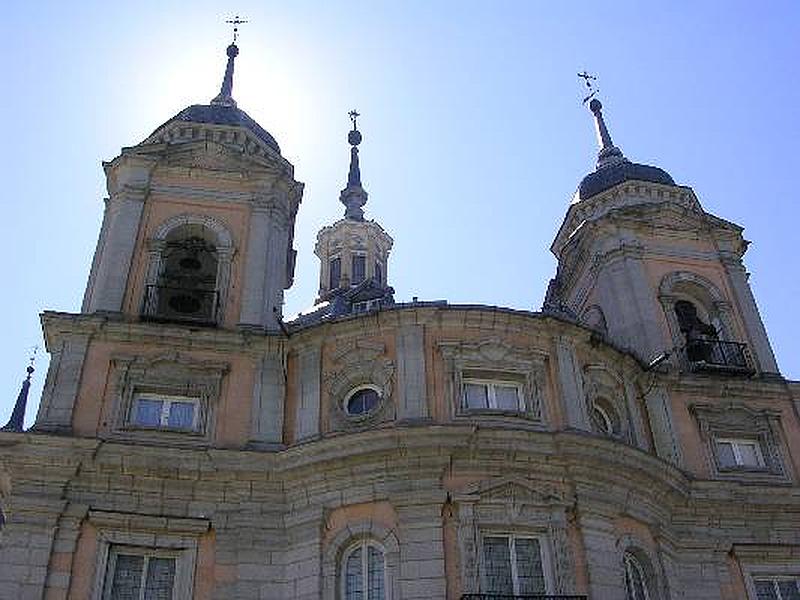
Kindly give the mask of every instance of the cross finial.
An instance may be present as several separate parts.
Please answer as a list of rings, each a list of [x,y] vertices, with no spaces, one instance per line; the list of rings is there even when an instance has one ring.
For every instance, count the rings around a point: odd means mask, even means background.
[[[238,38],[238,26],[249,22],[246,20],[241,20],[237,14],[233,19],[224,21],[228,24],[233,25],[233,43],[235,44]]]
[[[351,110],[348,114],[353,124],[353,131],[357,130],[357,118],[362,115],[355,110]]]
[[[577,73],[578,77],[584,80],[585,84],[588,89],[589,93],[583,100],[584,104],[593,98],[600,90],[593,85],[592,82],[597,80],[597,77],[591,74],[585,70],[581,73]]]

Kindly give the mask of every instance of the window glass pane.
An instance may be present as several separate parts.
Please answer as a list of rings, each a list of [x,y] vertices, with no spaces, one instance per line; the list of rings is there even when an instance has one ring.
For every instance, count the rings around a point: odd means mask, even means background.
[[[639,562],[632,555],[628,554],[625,558],[626,590],[627,596],[627,600],[649,600],[644,572]]]
[[[465,405],[468,408],[488,408],[488,390],[485,384],[467,383],[464,385]]]
[[[509,539],[505,537],[486,537],[483,544],[485,571],[485,592],[489,594],[514,594],[512,578],[510,558]]]
[[[364,600],[363,591],[363,583],[362,562],[361,558],[362,552],[359,547],[348,556],[345,567],[345,600]]]
[[[147,575],[145,589],[145,600],[171,600],[173,590],[175,571],[175,558],[150,557],[148,561]]]
[[[139,600],[142,573],[144,561],[144,557],[140,555],[132,555],[118,554],[116,558],[110,597],[114,600]]]
[[[514,544],[518,583],[519,588],[516,593],[521,595],[530,594],[544,594],[546,591],[539,543],[536,539],[514,538]]]
[[[783,580],[778,582],[781,595],[781,600],[800,600],[800,588],[797,580],[792,581],[790,580]]]
[[[756,590],[757,600],[779,600],[779,596],[777,594],[777,590],[772,580],[754,580]]]
[[[188,429],[192,428],[194,419],[195,403],[191,402],[172,402],[169,407],[168,426],[173,428]]]
[[[330,260],[329,287],[331,290],[339,288],[339,284],[341,275],[341,259],[338,257]]]
[[[735,467],[736,463],[731,442],[717,442],[718,458],[720,466],[724,468]]]
[[[358,284],[365,280],[365,270],[366,256],[362,256],[356,255],[352,257],[352,273],[351,284]]]
[[[374,409],[378,404],[380,400],[379,394],[371,388],[367,388],[355,392],[348,401],[347,406],[347,413],[353,415],[361,415],[366,414]]]
[[[495,392],[495,399],[498,410],[508,410],[519,411],[519,400],[518,389],[516,386],[510,385],[495,384],[494,388]]]
[[[755,442],[741,442],[737,444],[741,460],[741,464],[745,466],[757,467],[760,466],[757,450]]]
[[[137,425],[157,427],[160,423],[163,402],[159,400],[140,398],[136,401],[134,417],[134,423]]]
[[[377,548],[370,546],[368,548],[368,582],[369,586],[368,593],[368,600],[384,600],[385,597],[384,588],[385,579],[384,574],[384,560],[383,553]]]

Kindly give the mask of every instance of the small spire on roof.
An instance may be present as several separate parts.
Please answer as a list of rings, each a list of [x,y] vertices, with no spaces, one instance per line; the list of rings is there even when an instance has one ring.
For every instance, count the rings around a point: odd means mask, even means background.
[[[28,366],[26,369],[27,375],[23,382],[10,418],[8,422],[1,431],[23,432],[24,420],[32,374],[35,370],[33,366],[38,348],[34,347],[32,355]]]
[[[233,25],[233,42],[228,46],[226,51],[228,58],[226,69],[219,94],[215,98],[211,100],[211,105],[217,105],[235,107],[236,103],[232,97],[232,93],[234,66],[235,59],[239,52],[236,42],[238,38],[238,26],[249,21],[239,19],[238,15],[231,20],[225,22]]]
[[[358,152],[359,154],[358,146],[362,140],[362,136],[357,127],[357,118],[361,115],[355,110],[348,112],[354,128],[348,134],[348,142],[351,146],[351,158],[348,176],[347,187],[340,193],[340,201],[346,206],[345,219],[362,221],[364,217],[363,207],[367,201],[368,195],[362,186]]]
[[[588,89],[588,94],[583,100],[584,104],[588,103],[589,108],[594,116],[598,142],[600,149],[598,154],[597,165],[598,169],[618,163],[626,160],[621,150],[614,145],[604,119],[602,112],[602,103],[595,96],[601,91],[593,85],[591,81],[596,81],[597,77],[584,71],[577,76],[583,79]]]

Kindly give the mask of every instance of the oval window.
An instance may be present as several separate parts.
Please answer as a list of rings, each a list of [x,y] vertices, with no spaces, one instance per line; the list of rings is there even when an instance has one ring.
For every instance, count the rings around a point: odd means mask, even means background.
[[[364,415],[370,412],[377,406],[380,401],[380,395],[375,389],[369,388],[363,388],[357,390],[351,394],[346,403],[346,410],[349,415]]]

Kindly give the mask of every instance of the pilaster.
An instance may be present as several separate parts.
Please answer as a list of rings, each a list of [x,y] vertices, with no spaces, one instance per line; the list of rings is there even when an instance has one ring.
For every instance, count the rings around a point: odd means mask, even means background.
[[[428,418],[429,414],[426,391],[426,374],[424,340],[424,327],[420,325],[407,325],[399,329],[396,336],[397,368],[397,390],[398,400],[397,404],[398,420],[404,420],[423,419]]]
[[[261,357],[256,374],[253,395],[250,444],[257,446],[279,447],[283,441],[284,399],[286,387],[285,370],[285,358],[282,349],[268,351]]]

